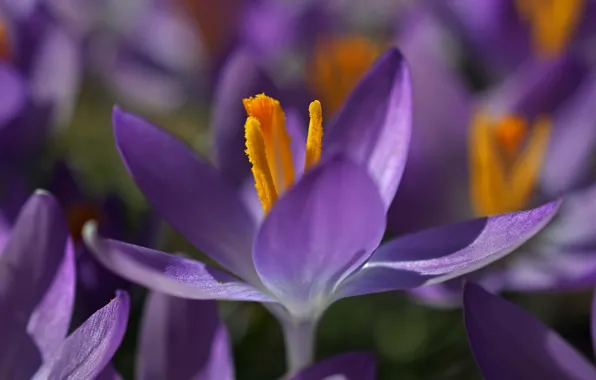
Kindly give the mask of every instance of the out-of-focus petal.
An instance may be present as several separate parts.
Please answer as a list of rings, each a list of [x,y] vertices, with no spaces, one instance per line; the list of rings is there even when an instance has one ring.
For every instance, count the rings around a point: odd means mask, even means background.
[[[186,145],[140,118],[116,108],[114,112],[114,131],[121,156],[133,178],[160,215],[197,247],[231,271],[249,281],[258,281],[252,261],[251,252],[256,226],[250,214],[237,195],[223,180],[217,170],[197,158]]]
[[[229,181],[234,185],[239,186],[250,174],[250,164],[245,153],[245,139],[244,126],[247,115],[242,103],[242,99],[262,93],[278,98],[279,94],[277,89],[249,52],[239,49],[229,56],[226,62],[218,80],[215,94],[211,124],[214,135],[214,153],[218,167]]]
[[[481,268],[510,253],[536,234],[551,220],[558,210],[560,202],[552,202],[532,210],[498,215],[436,228],[395,239],[381,246],[371,257],[364,267],[347,279],[340,289],[339,298],[349,296],[393,290],[414,288],[422,285],[438,283],[463,275]]]
[[[509,114],[518,114],[532,121],[536,116],[551,115],[555,109],[563,104],[578,88],[585,79],[588,72],[588,66],[573,56],[565,56],[556,60],[538,61],[528,60],[521,65],[503,81],[488,92],[482,95],[480,101],[492,115],[498,116]]]
[[[127,325],[130,305],[129,296],[124,292],[119,291],[111,302],[95,313],[66,339],[50,360],[45,362],[35,376],[34,380],[92,379],[100,373],[112,358],[123,338]]]
[[[388,214],[388,228],[399,235],[467,219],[471,211],[466,206],[469,202],[467,185],[468,147],[468,132],[470,113],[473,102],[471,91],[466,87],[463,79],[446,59],[444,50],[448,44],[444,27],[420,4],[416,9],[411,9],[399,39],[399,47],[409,63],[412,78],[413,114],[413,126],[406,167],[394,200]]]
[[[32,337],[41,351],[44,361],[49,359],[50,355],[58,349],[67,335],[70,324],[74,300],[76,279],[75,274],[74,250],[70,241],[67,245],[66,252],[62,263],[51,286],[38,306],[37,306],[30,319],[27,328],[28,332]]]
[[[324,137],[324,154],[332,154],[341,151],[359,163],[368,168],[370,174],[378,187],[386,207],[388,208],[395,194],[405,167],[412,122],[412,110],[410,78],[408,66],[400,52],[395,48],[391,48],[376,63],[351,94],[333,123],[326,129]]]
[[[315,364],[307,368],[288,378],[287,380],[323,380],[327,379],[348,380],[374,380],[376,377],[376,368],[374,356],[370,354],[360,353],[349,353],[336,356]]]
[[[178,297],[193,299],[221,299],[271,302],[272,299],[250,285],[222,271],[210,267],[197,261],[138,246],[98,237],[95,223],[90,223],[85,226],[83,234],[86,243],[101,263],[114,272],[127,279],[159,292]]]
[[[482,74],[493,74],[492,70],[502,74],[513,69],[526,59],[530,50],[529,34],[516,16],[513,1],[487,0],[480,2],[473,0],[448,0],[444,1],[430,2],[444,22],[456,33],[456,37],[462,40],[472,48],[472,57],[481,59],[483,66],[489,68],[491,72]]]
[[[58,26],[52,26],[47,30],[43,40],[36,53],[31,75],[31,94],[33,101],[43,104],[50,104],[54,107],[56,120],[61,125],[65,125],[71,118],[74,107],[74,103],[78,93],[81,74],[82,61],[74,39]]]
[[[464,313],[469,342],[477,363],[486,380],[517,379],[596,379],[596,368],[557,334],[546,326],[538,319],[500,297],[493,295],[474,284],[467,284],[464,291]]]
[[[363,168],[343,158],[334,158],[310,171],[274,205],[270,213],[264,220],[255,242],[254,257],[255,265],[263,283],[282,299],[296,304],[307,303],[313,298],[324,296],[343,275],[362,265],[380,242],[385,228],[384,208],[376,186]]]
[[[532,244],[532,252],[519,252],[509,260],[505,273],[507,290],[527,292],[544,291],[569,291],[593,287],[596,282],[596,250],[581,250],[570,247],[560,246],[552,244],[542,244],[534,248]]]
[[[149,296],[145,307],[141,331],[137,364],[137,380],[160,379],[210,379],[233,380],[234,376],[233,366],[226,327],[219,318],[216,303],[212,301],[187,300],[169,296],[153,291]]]
[[[564,198],[561,208],[553,222],[549,225],[547,237],[552,243],[561,246],[575,247],[592,246],[596,243],[596,226],[593,222],[593,216],[596,212],[596,183],[582,190],[573,192]]]
[[[2,0],[0,3],[0,7],[4,8],[12,16],[20,19],[28,17],[35,9],[39,2],[39,0]]]
[[[596,75],[584,82],[578,90],[568,101],[555,116],[553,123],[553,131],[550,144],[542,172],[541,183],[541,188],[550,195],[558,195],[585,183],[592,163],[592,156],[596,150],[596,111],[594,107],[596,100]]]
[[[27,90],[23,78],[14,70],[9,66],[3,63],[0,63],[0,87],[2,90],[0,93],[0,130],[9,121],[13,119],[24,107],[27,97]]]

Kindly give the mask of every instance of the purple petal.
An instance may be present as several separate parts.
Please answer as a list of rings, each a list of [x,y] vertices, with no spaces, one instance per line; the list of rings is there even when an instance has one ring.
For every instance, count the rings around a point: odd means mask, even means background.
[[[112,358],[123,338],[127,325],[130,303],[127,293],[119,291],[111,302],[95,313],[66,339],[60,348],[49,361],[45,362],[33,379],[39,380],[44,379],[52,380],[65,379],[92,379],[100,373]]]
[[[193,155],[186,145],[140,118],[116,108],[114,112],[114,131],[121,156],[137,184],[162,217],[183,234],[188,240],[223,266],[238,275],[249,281],[258,281],[250,255],[255,231],[255,224],[246,208],[232,189],[226,185],[216,170]]]
[[[369,354],[359,353],[347,353],[330,358],[315,364],[301,371],[286,380],[323,380],[327,379],[362,380],[374,380],[376,377],[376,369],[375,360],[373,356]]]
[[[270,96],[277,96],[277,90],[274,85],[248,52],[243,50],[236,50],[228,59],[221,73],[216,88],[213,113],[211,124],[214,135],[214,152],[218,167],[230,182],[238,186],[251,174],[250,165],[245,153],[245,145],[244,126],[247,115],[242,103],[242,99],[261,93],[265,93]]]
[[[75,275],[74,250],[71,241],[67,245],[66,252],[62,263],[51,286],[40,303],[36,308],[31,317],[27,326],[27,330],[34,340],[39,348],[45,361],[48,360],[50,355],[58,349],[67,335],[70,324],[73,307],[75,291]]]
[[[450,0],[444,1],[430,2],[437,9],[446,23],[458,33],[457,37],[461,38],[474,49],[474,53],[480,57],[489,69],[507,72],[518,66],[521,62],[527,58],[530,51],[527,29],[520,23],[515,11],[513,2],[497,0],[485,0],[481,2],[473,0]]]
[[[72,115],[75,99],[78,92],[81,73],[81,59],[74,40],[63,30],[56,26],[52,26],[46,33],[43,41],[37,52],[31,78],[31,90],[33,99],[41,104],[51,104],[56,106],[58,123],[63,124],[69,121]]]
[[[331,154],[340,151],[367,167],[378,187],[386,207],[388,208],[395,194],[405,166],[411,130],[412,117],[411,91],[409,70],[406,61],[396,48],[392,48],[383,55],[353,91],[335,120],[327,129],[324,138],[325,152]]]
[[[582,184],[591,167],[592,160],[596,138],[596,112],[593,106],[596,101],[596,75],[586,80],[569,101],[558,111],[554,118],[553,132],[541,179],[541,188],[549,194],[554,195],[560,194]]]
[[[307,137],[305,132],[307,129],[302,119],[299,111],[295,109],[290,109],[286,114],[286,127],[288,134],[290,137],[290,147],[292,154],[295,173],[296,178],[299,178],[303,174],[306,151],[306,143]]]
[[[250,285],[233,276],[197,261],[176,256],[142,247],[107,239],[100,238],[97,234],[95,223],[88,223],[85,227],[83,233],[85,242],[101,263],[118,275],[156,291],[175,296],[192,299],[221,299],[272,302],[272,299]]]
[[[439,51],[445,44],[445,31],[433,17],[422,6],[410,11],[413,19],[409,19],[401,36],[399,46],[410,65],[413,97],[413,126],[406,167],[394,200],[388,213],[388,229],[399,235],[454,222],[468,218],[470,214],[466,206],[469,202],[467,187],[468,163],[468,128],[471,108],[473,104],[471,91],[465,87],[463,79]]]
[[[27,97],[27,90],[24,82],[20,75],[10,67],[4,63],[0,63],[0,87],[2,90],[0,93],[0,129],[9,121],[15,118],[15,116],[24,108]]]
[[[551,220],[558,210],[560,202],[553,202],[531,210],[498,215],[432,229],[398,238],[385,244],[378,249],[364,267],[349,278],[340,290],[339,297],[343,297],[401,289],[407,289],[429,284],[439,283],[479,269],[510,253],[536,234]]]
[[[505,114],[519,114],[531,120],[538,116],[551,113],[555,109],[563,104],[566,99],[574,93],[586,78],[587,66],[571,56],[565,56],[560,59],[545,61],[535,61],[529,60],[522,65],[498,86],[485,95],[485,103],[491,113],[497,116]]]
[[[225,325],[219,319],[216,302],[209,301],[186,300],[165,295],[160,293],[152,292],[148,297],[143,316],[137,364],[137,376],[138,380],[153,379],[210,379],[233,380],[234,374],[228,335]]]
[[[311,298],[325,295],[340,277],[363,264],[380,242],[385,228],[384,208],[375,184],[362,168],[346,160],[335,158],[310,171],[274,205],[270,213],[265,219],[255,241],[254,258],[256,268],[264,284],[281,298],[289,302],[308,303]]]
[[[523,310],[499,297],[491,294],[474,284],[467,284],[464,291],[464,313],[469,342],[477,363],[486,380],[519,379],[596,379],[596,368],[557,334],[546,326],[538,319]]]
[[[66,241],[68,232],[60,209],[56,201],[50,194],[43,191],[37,191],[27,202],[21,211],[8,241],[0,258],[0,311],[0,333],[3,343],[0,347],[0,371],[5,368],[7,363],[19,353],[20,340],[25,337],[25,332],[29,318],[34,309],[39,303],[50,286],[63,260]]]
[[[568,291],[593,287],[596,282],[596,254],[595,250],[587,251],[575,250],[569,247],[559,246],[551,244],[538,245],[535,249],[532,244],[532,252],[521,252],[512,257],[505,272],[506,278],[506,286],[508,290],[527,292],[544,291]],[[545,231],[546,239],[548,235]]]
[[[0,6],[4,7],[10,15],[19,19],[28,17],[34,10],[38,4],[39,0],[2,0]]]
[[[596,182],[590,186],[580,191],[573,192],[566,196],[556,219],[549,225],[548,232],[548,236],[556,245],[577,247],[580,246],[592,246],[596,241],[596,226],[593,222],[593,216],[596,212]]]

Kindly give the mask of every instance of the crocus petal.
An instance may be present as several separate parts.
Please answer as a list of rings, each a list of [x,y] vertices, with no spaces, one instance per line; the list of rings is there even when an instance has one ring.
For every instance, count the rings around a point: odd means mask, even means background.
[[[255,241],[254,258],[256,268],[264,284],[282,299],[299,303],[324,295],[342,275],[361,265],[380,242],[385,228],[384,208],[375,185],[364,169],[346,159],[334,158],[310,171],[274,205],[270,213],[265,219]]]
[[[446,34],[444,29],[427,10],[428,2],[420,2],[410,9],[401,33],[399,46],[410,65],[413,97],[413,126],[406,167],[394,200],[388,213],[388,228],[394,233],[401,235],[466,219],[470,214],[467,205],[469,201],[467,188],[468,164],[468,128],[471,108],[473,104],[471,91],[467,87],[459,74],[446,60],[447,56],[444,52]]]
[[[286,380],[323,380],[327,379],[360,380],[374,380],[376,377],[376,368],[374,356],[369,354],[361,353],[349,353],[336,356],[318,363],[299,372]]]
[[[383,55],[357,86],[350,96],[335,120],[326,130],[324,141],[325,151],[331,154],[338,151],[344,152],[357,162],[366,166],[378,187],[386,207],[388,208],[395,194],[405,166],[411,132],[412,116],[411,91],[409,71],[406,61],[396,48],[392,48]]]
[[[82,64],[78,49],[72,37],[59,27],[53,25],[47,32],[41,45],[36,54],[31,80],[31,93],[33,100],[43,104],[52,104],[56,110],[56,120],[59,124],[63,125],[71,119],[80,80]]]
[[[296,178],[300,177],[303,173],[306,153],[306,143],[307,137],[305,132],[306,128],[299,111],[295,109],[290,109],[286,114],[286,127],[290,140],[290,148],[292,153],[295,173]]]
[[[581,185],[590,169],[591,161],[591,156],[594,152],[594,144],[596,140],[596,113],[593,106],[596,101],[596,75],[586,81],[554,117],[553,134],[542,173],[541,183],[542,189],[551,195],[558,195],[575,187]]]
[[[23,80],[18,73],[6,64],[0,63],[0,87],[2,90],[0,93],[0,128],[16,116],[17,113],[24,107],[27,95],[26,87]]]
[[[0,335],[3,343],[0,347],[0,374],[7,373],[7,369],[15,363],[20,356],[19,348],[29,344],[22,339],[30,340],[25,332],[30,315],[42,299],[53,280],[63,259],[66,241],[68,232],[57,202],[50,194],[44,191],[37,191],[23,206],[9,239],[0,258],[0,328]]]
[[[549,222],[558,210],[560,202],[556,201],[531,210],[498,215],[432,229],[398,238],[385,244],[377,250],[363,268],[348,278],[339,293],[339,298],[348,296],[411,288],[445,281],[479,269],[510,253],[536,234]]]
[[[548,231],[548,238],[553,243],[562,246],[580,247],[585,246],[589,247],[593,246],[596,241],[596,226],[593,222],[593,216],[596,212],[596,182],[594,184],[582,190],[573,192],[566,196],[557,217],[549,226]]]
[[[596,379],[596,368],[591,364],[557,334],[546,326],[538,319],[500,297],[493,295],[474,284],[467,284],[464,291],[464,313],[469,342],[477,363],[486,380],[517,379]]]
[[[126,166],[140,188],[162,217],[178,230],[192,243],[229,270],[249,281],[253,280],[258,281],[250,255],[255,231],[255,224],[246,208],[232,189],[226,185],[216,170],[193,155],[187,146],[173,137],[136,116],[123,112],[118,107],[114,111],[114,131],[118,148]]]
[[[34,380],[90,379],[94,378],[101,372],[111,359],[122,341],[127,325],[130,303],[127,293],[119,291],[111,302],[95,313],[82,325],[69,336],[55,353],[51,360],[46,362],[35,375]]]
[[[233,276],[197,261],[138,246],[112,240],[100,238],[97,234],[95,223],[88,223],[84,228],[83,234],[85,242],[101,263],[120,276],[156,291],[175,296],[192,299],[221,299],[272,302],[271,298]]]
[[[48,360],[50,355],[58,349],[67,335],[70,324],[73,307],[75,291],[75,283],[76,279],[75,274],[74,251],[72,243],[68,242],[66,250],[66,253],[60,268],[51,286],[40,303],[36,308],[31,317],[27,328],[28,332],[33,338],[43,355],[44,361]]]
[[[216,88],[213,113],[211,124],[214,135],[214,153],[218,167],[230,182],[235,185],[240,185],[250,174],[250,164],[245,153],[245,145],[244,126],[247,115],[242,103],[242,99],[261,93],[265,93],[270,96],[277,97],[277,90],[269,78],[257,64],[254,58],[247,51],[239,49],[229,57],[220,75]]]
[[[160,293],[152,292],[149,296],[145,307],[139,344],[140,349],[137,364],[137,379],[141,380],[150,379],[210,379],[233,380],[234,376],[228,334],[225,326],[218,317],[217,306],[214,301],[185,300],[180,298],[172,297]]]
[[[1,0],[0,6],[4,7],[10,15],[20,19],[28,17],[34,10],[38,4],[39,0]]]

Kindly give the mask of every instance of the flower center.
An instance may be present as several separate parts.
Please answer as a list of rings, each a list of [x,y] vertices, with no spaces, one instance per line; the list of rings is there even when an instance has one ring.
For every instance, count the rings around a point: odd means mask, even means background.
[[[470,175],[470,189],[472,204],[477,215],[484,216],[520,210],[527,207],[533,193],[542,164],[544,160],[549,140],[551,126],[548,117],[537,117],[531,129],[523,118],[515,115],[509,115],[495,120],[485,113],[479,111],[472,122],[469,145]]]
[[[309,71],[312,75],[309,83],[312,89],[325,105],[327,110],[332,114],[338,111],[347,96],[382,52],[381,46],[363,36],[354,35],[335,38],[322,38],[315,46]]]
[[[290,137],[286,129],[284,113],[279,101],[260,93],[260,95],[242,100],[248,116],[245,126],[246,152],[252,165],[252,170],[258,195],[265,212],[269,211],[276,200],[293,184],[295,176],[292,153],[290,147]],[[304,166],[305,170],[316,164],[320,159],[322,148],[322,137],[323,133],[321,105],[319,101],[314,101],[309,105],[310,120],[306,148],[306,154]]]
[[[515,3],[518,14],[523,21],[529,24],[532,42],[537,53],[541,56],[551,58],[558,56],[564,49],[577,29],[585,4],[585,0],[516,0]]]
[[[94,204],[81,203],[75,205],[69,209],[67,214],[70,233],[74,243],[78,243],[82,241],[82,229],[86,222],[92,220],[100,222],[101,216],[101,211]]]

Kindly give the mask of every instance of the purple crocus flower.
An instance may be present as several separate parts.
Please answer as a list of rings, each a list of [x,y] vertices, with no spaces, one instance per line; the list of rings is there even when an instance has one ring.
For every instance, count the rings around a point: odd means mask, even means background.
[[[527,59],[542,61],[560,58],[567,53],[582,49],[582,43],[595,35],[594,20],[596,13],[596,5],[593,1],[579,0],[559,2],[516,0],[487,0],[483,1],[467,0],[430,1],[439,16],[448,24],[457,37],[462,40],[477,58],[496,74],[505,74],[514,70]]]
[[[388,227],[395,233],[400,234],[468,218],[525,209],[564,194],[567,200],[553,223],[507,260],[472,275],[474,280],[495,291],[505,289],[528,291],[577,288],[590,283],[596,269],[593,224],[583,222],[593,209],[595,191],[590,182],[590,164],[596,141],[594,114],[591,104],[596,98],[596,78],[582,63],[568,57],[555,61],[537,63],[529,61],[499,86],[475,97],[465,93],[452,99],[459,104],[449,119],[419,124],[413,136],[408,168],[389,214]],[[418,289],[413,293],[423,300],[440,306],[456,306],[460,303],[462,283],[460,279],[445,284]],[[412,218],[403,209],[418,210]],[[438,187],[445,190],[430,199],[429,194],[435,194]]]
[[[182,299],[151,291],[147,298],[140,330],[135,379],[160,379],[183,380],[189,379],[216,380],[233,380],[235,376],[234,366],[227,328],[218,316],[216,302],[207,300],[203,301]],[[334,375],[350,380],[371,380],[375,378],[375,363],[372,355],[361,353],[349,353],[330,358],[284,378],[286,380],[322,380]],[[115,378],[113,368],[106,368],[105,373],[111,373],[111,378]]]
[[[558,209],[558,201],[527,211],[497,215],[421,232],[391,241],[379,247],[385,228],[386,212],[397,189],[405,164],[411,124],[410,84],[407,65],[398,50],[393,48],[383,55],[356,88],[334,121],[329,124],[322,142],[322,113],[320,103],[315,101],[310,106],[311,119],[306,148],[291,151],[289,136],[280,103],[263,95],[244,100],[249,116],[246,123],[247,147],[257,183],[258,199],[250,187],[235,188],[227,183],[225,174],[194,155],[184,144],[140,118],[115,108],[114,131],[118,148],[131,175],[161,216],[230,273],[194,260],[100,237],[93,222],[84,228],[84,239],[103,264],[125,278],[166,294],[193,299],[219,299],[263,302],[280,320],[285,332],[291,372],[301,368],[311,360],[314,330],[318,319],[330,304],[341,298],[385,291],[413,288],[463,275],[502,257],[530,238],[549,222]],[[269,164],[267,157],[280,158]]]
[[[464,315],[469,343],[477,363],[485,380],[512,379],[528,379],[587,380],[596,378],[596,367],[554,331],[550,329],[541,321],[515,305],[487,291],[475,284],[469,283],[464,288]],[[593,341],[596,342],[596,301],[592,309],[592,331]]]
[[[97,375],[111,358],[119,345],[125,331],[128,315],[128,295],[120,291],[111,302],[93,315],[80,327],[67,337],[74,300],[75,276],[74,256],[72,245],[67,241],[68,229],[57,201],[47,192],[37,191],[23,207],[14,225],[0,224],[0,269],[2,280],[0,284],[0,333],[2,340],[0,347],[0,374],[3,379],[57,379],[92,378]]]

